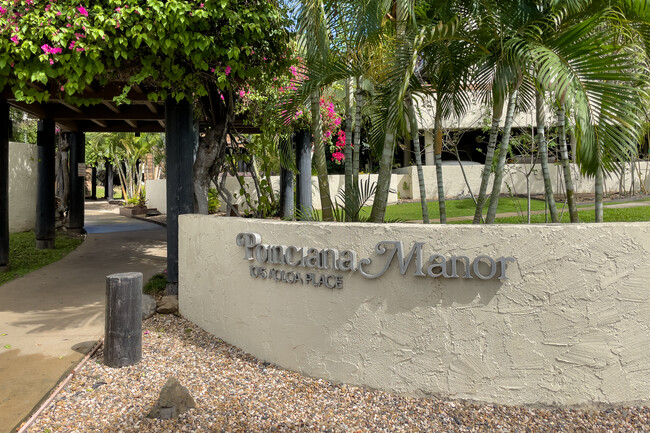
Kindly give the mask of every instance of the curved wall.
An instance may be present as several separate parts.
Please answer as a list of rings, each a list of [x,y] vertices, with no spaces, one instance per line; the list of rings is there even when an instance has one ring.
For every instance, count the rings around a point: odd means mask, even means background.
[[[258,357],[305,374],[398,392],[511,404],[572,405],[650,403],[650,255],[650,225],[644,223],[544,226],[391,225],[304,223],[184,215],[180,217],[180,313],[208,331]],[[402,276],[396,258],[380,278],[368,279],[359,272],[258,263],[254,257],[264,258],[264,249],[236,245],[238,233],[258,233],[262,244],[354,250],[360,259],[371,258],[374,263],[364,271],[377,274],[391,251],[380,257],[374,247],[380,241],[402,241],[405,259],[415,242],[422,242],[424,275],[430,255],[478,257],[514,257],[505,270],[506,279],[498,279],[502,270],[497,265],[493,279],[478,279],[472,268],[469,279],[459,266],[456,278],[417,276],[416,255]],[[252,277],[250,265],[273,269],[278,281]],[[319,286],[297,279],[296,273],[305,281],[308,273],[333,275]],[[484,277],[491,273],[489,258],[480,258],[477,270]],[[301,255],[295,247],[286,256],[292,262]],[[245,235],[241,243],[256,244],[255,235]],[[343,287],[335,288],[337,275]],[[247,250],[253,260],[243,259]]]

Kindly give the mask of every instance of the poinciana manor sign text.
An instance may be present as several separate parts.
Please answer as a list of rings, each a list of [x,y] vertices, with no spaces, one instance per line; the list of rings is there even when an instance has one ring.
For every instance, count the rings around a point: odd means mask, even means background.
[[[415,263],[413,276],[437,278],[457,278],[489,280],[496,277],[500,280],[506,280],[507,262],[515,262],[514,257],[500,257],[496,259],[486,255],[478,255],[472,260],[466,256],[446,255],[434,253],[425,261],[423,252],[424,242],[415,242],[407,256],[402,241],[379,241],[375,247],[375,255],[383,256],[380,268],[375,272],[369,270],[374,258],[359,259],[355,250],[341,250],[333,248],[319,248],[303,246],[263,244],[260,233],[244,232],[236,235],[236,244],[244,249],[243,259],[259,263],[249,265],[250,275],[255,278],[268,279],[293,284],[311,284],[318,287],[343,288],[343,277],[322,271],[342,271],[359,272],[363,277],[371,279],[378,278],[385,274],[393,262],[397,262],[401,274],[405,275],[411,263]],[[271,265],[305,268],[305,271],[288,271]]]

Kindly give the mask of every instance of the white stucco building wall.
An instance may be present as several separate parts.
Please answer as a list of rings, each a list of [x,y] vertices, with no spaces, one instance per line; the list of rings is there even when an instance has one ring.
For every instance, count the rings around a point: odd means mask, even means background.
[[[186,215],[180,217],[179,301],[181,313],[204,329],[262,359],[305,374],[402,393],[511,404],[576,405],[650,403],[650,325],[647,319],[650,306],[649,270],[650,266],[650,226],[644,223],[513,226],[485,226],[301,223]],[[421,242],[425,269],[431,255],[457,256],[492,258],[514,257],[505,270],[508,279],[450,278],[418,276],[412,261],[402,276],[399,263],[393,262],[382,277],[369,279],[356,272],[266,263],[244,259],[245,248],[236,244],[237,233],[258,233],[262,244],[356,251],[359,260],[370,257],[374,263],[366,269],[376,273],[388,260],[374,249],[381,241],[402,241],[406,258],[415,242]],[[342,288],[328,288],[321,284],[282,281],[281,271],[297,273],[340,277]],[[251,266],[264,267],[271,280],[251,277]],[[477,269],[485,276],[490,273],[489,259],[481,258]]]
[[[145,185],[146,195],[146,203],[147,207],[152,208],[156,208],[160,213],[166,214],[167,207],[166,184],[166,179],[158,179],[156,180],[147,180]]]
[[[12,233],[33,230],[35,225],[36,211],[37,177],[37,148],[35,144],[9,142],[9,231]]]

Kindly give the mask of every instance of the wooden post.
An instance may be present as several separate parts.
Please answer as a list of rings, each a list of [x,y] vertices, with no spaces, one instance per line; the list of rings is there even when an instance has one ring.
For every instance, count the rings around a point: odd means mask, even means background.
[[[105,193],[105,197],[108,202],[114,199],[113,194],[113,179],[114,176],[113,171],[113,167],[110,161],[108,159],[106,162],[106,172]]]
[[[142,354],[142,294],[143,274],[138,272],[111,274],[106,277],[105,339],[104,344],[104,364],[110,367],[121,367],[136,364],[141,360]]]
[[[36,244],[36,249],[55,249],[56,222],[55,211],[56,207],[55,194],[55,182],[56,178],[55,169],[55,124],[54,120],[49,118],[38,121],[37,140],[37,150],[38,154],[37,171],[37,189],[36,218],[35,230]]]
[[[310,137],[311,135],[309,131],[299,131],[292,136],[295,141],[296,157],[296,163],[298,171],[296,182],[296,209],[298,213],[307,214],[311,213],[312,209],[312,195],[311,172],[311,142]]]
[[[69,230],[73,232],[82,232],[84,225],[85,189],[85,135],[81,132],[71,132],[68,136],[68,142],[70,146],[70,182],[69,205]]]
[[[294,197],[293,184],[294,186],[293,172],[285,168],[281,167],[280,176],[280,218],[289,219],[293,218],[294,212]]]
[[[9,113],[9,105],[5,99],[0,98],[0,272],[8,271],[9,263],[9,220],[8,216],[9,210],[9,191],[9,167],[8,163],[9,153],[9,139],[11,124]]]
[[[192,104],[186,100],[177,102],[171,97],[166,100],[165,107],[165,122],[167,170],[166,192],[167,196],[167,277],[168,283],[165,294],[172,295],[178,294],[178,215],[192,213],[194,209],[193,184],[192,180],[195,137]]]
[[[97,200],[96,188],[97,184],[97,168],[93,166],[91,170],[91,199],[93,200]]]

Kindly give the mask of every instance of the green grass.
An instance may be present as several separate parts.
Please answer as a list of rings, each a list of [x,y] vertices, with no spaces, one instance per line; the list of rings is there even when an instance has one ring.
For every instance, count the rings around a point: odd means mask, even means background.
[[[413,221],[422,219],[421,205],[419,201],[387,206],[385,220]],[[463,216],[470,216],[474,215],[476,205],[472,199],[462,199],[460,200],[446,200],[446,214],[448,218]],[[525,212],[527,208],[527,200],[524,198],[504,198],[499,198],[499,202],[496,213],[516,212],[520,210]],[[439,207],[437,201],[427,202],[430,219],[434,219],[439,218]],[[544,210],[544,201],[538,200],[531,200],[531,210]],[[363,211],[369,215],[372,207],[365,207]],[[484,207],[484,211],[487,211],[489,200]],[[517,202],[520,207],[515,206]]]
[[[9,243],[9,253],[10,269],[6,272],[0,274],[0,285],[36,270],[44,266],[59,260],[73,250],[82,243],[82,238],[72,238],[65,234],[57,234],[55,243],[56,248],[52,250],[39,250],[35,248],[35,234],[32,230],[31,232],[26,232],[10,234]]]
[[[166,289],[167,283],[167,278],[165,273],[160,273],[152,276],[147,283],[143,286],[143,291],[145,294],[154,295],[161,293]]]
[[[105,198],[105,187],[103,186],[98,185],[96,188],[96,194],[98,199],[101,198]],[[122,198],[122,192],[120,188],[115,186],[114,191],[114,199],[117,200]]]
[[[611,209],[604,206],[603,213],[603,222],[637,222],[650,221],[650,207],[618,208]],[[496,224],[519,224],[527,222],[527,218],[525,214],[521,217],[512,217],[498,218],[495,220]],[[595,218],[595,213],[593,209],[592,210],[578,211],[579,221],[587,223],[594,222]],[[538,215],[531,215],[531,223],[545,223],[545,217],[542,213]],[[560,222],[565,223],[569,223],[568,209],[562,217]],[[550,223],[550,215],[549,220]]]

